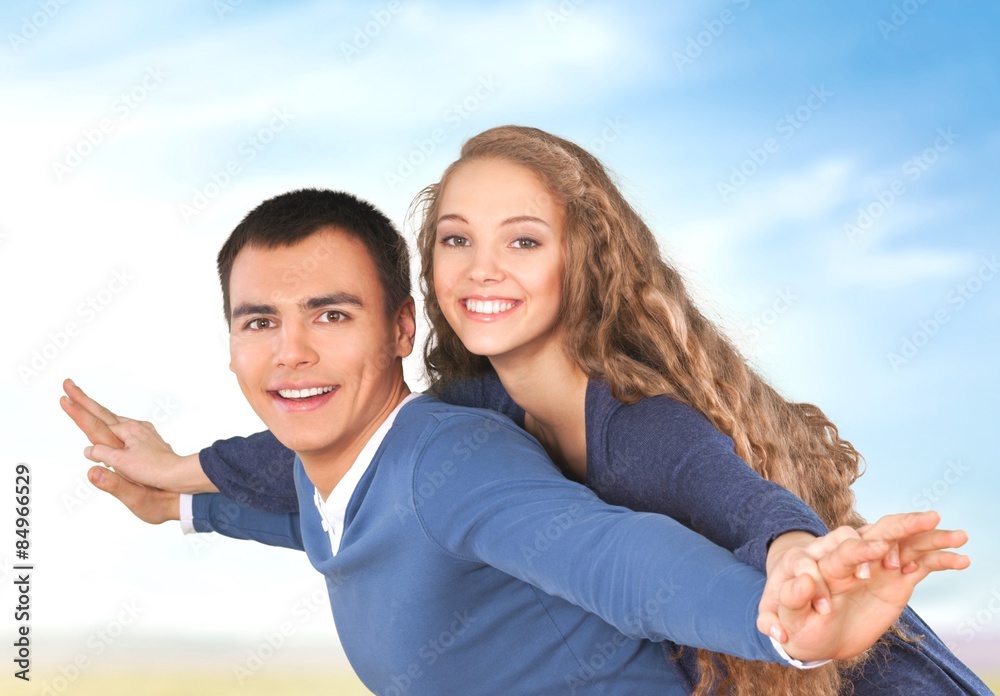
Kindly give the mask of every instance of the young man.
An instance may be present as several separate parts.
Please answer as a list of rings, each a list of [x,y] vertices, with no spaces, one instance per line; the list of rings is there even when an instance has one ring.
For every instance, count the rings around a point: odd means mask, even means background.
[[[347,194],[305,189],[268,200],[241,221],[219,254],[219,271],[231,341],[231,367],[249,403],[277,438],[296,453],[295,478],[300,514],[261,513],[218,495],[183,496],[142,487],[100,467],[90,470],[92,482],[122,500],[139,517],[152,523],[181,518],[195,529],[301,549],[326,578],[339,635],[357,675],[376,693],[591,694],[684,693],[655,642],[663,639],[773,662],[845,657],[859,653],[878,638],[904,606],[914,585],[935,566],[951,567],[948,553],[908,575],[878,567],[867,583],[851,577],[855,565],[884,557],[888,544],[832,536],[828,548],[837,550],[821,561],[831,593],[832,613],[814,612],[815,580],[807,575],[782,585],[779,619],[789,633],[785,654],[756,628],[772,629],[772,617],[757,619],[765,576],[671,519],[605,505],[589,489],[565,479],[532,438],[498,414],[450,406],[428,396],[409,394],[400,362],[413,349],[415,324],[405,243],[382,213]],[[928,518],[917,516],[898,523],[895,537],[928,531]],[[99,408],[71,387],[79,402],[63,404],[79,423],[80,407]],[[955,539],[943,534],[930,543],[934,552]]]

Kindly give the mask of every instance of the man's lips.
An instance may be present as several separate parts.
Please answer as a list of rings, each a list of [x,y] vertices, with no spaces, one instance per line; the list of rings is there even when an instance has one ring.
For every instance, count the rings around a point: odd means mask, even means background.
[[[277,406],[283,410],[296,412],[313,410],[319,408],[330,401],[337,392],[339,387],[335,385],[313,386],[304,386],[280,385],[279,387],[267,392]]]

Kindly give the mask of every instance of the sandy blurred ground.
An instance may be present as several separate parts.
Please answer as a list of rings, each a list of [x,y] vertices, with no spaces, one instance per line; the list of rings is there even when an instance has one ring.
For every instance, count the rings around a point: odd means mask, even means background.
[[[26,688],[3,692],[29,694],[36,696],[268,696],[321,694],[327,696],[371,696],[371,692],[366,689],[353,673],[338,672],[327,674],[313,673],[305,675],[296,672],[259,674],[240,682],[227,672],[152,672],[144,670],[131,672],[86,672],[71,682],[58,673],[39,673]]]
[[[328,674],[274,673],[256,675],[240,683],[228,673],[196,672],[143,672],[85,673],[71,683],[59,674],[38,674],[25,689],[18,689],[17,693],[45,696],[271,696],[320,694],[338,696],[372,696],[355,675],[341,672]],[[994,693],[1000,689],[1000,674],[994,675],[981,675]]]

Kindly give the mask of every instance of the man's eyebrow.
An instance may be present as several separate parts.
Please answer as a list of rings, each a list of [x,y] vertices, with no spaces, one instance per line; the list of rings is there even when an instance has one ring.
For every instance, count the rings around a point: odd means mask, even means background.
[[[232,318],[237,318],[249,315],[272,315],[277,314],[277,310],[275,306],[271,305],[246,303],[242,303],[232,310]]]
[[[363,308],[364,304],[358,296],[345,292],[338,292],[327,295],[311,297],[299,303],[301,308],[312,310],[331,305],[349,305]]]

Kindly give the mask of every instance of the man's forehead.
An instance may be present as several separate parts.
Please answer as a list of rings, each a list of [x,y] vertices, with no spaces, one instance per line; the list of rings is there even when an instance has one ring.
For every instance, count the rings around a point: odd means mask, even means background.
[[[315,305],[315,298],[350,297],[356,298],[362,306],[368,304],[366,297],[381,293],[375,266],[364,244],[352,237],[333,228],[325,228],[292,245],[273,247],[248,245],[241,250],[234,260],[230,278],[230,292],[234,306],[238,303],[269,303],[292,304],[305,307]]]

